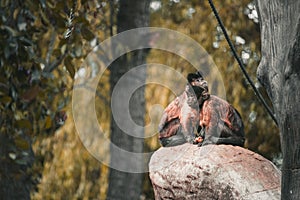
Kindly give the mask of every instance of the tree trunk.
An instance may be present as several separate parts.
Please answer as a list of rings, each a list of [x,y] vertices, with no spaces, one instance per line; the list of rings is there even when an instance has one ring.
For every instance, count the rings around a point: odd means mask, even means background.
[[[266,89],[272,101],[281,136],[281,146],[283,155],[281,191],[282,196],[281,199],[286,200],[296,200],[300,199],[300,113],[300,106],[299,102],[300,96],[300,16],[300,0],[290,0],[286,1],[274,0],[264,1],[266,0],[258,0],[257,3],[260,16],[262,51],[262,58],[257,71],[258,78]]]
[[[146,77],[146,69],[140,70],[135,76],[131,76],[123,82],[122,86],[122,92],[118,94],[118,101],[130,111],[131,119],[123,119],[130,130],[130,125],[132,121],[141,127],[139,130],[132,130],[134,136],[128,135],[125,130],[118,126],[112,113],[111,128],[111,142],[116,146],[123,150],[130,152],[141,153],[143,152],[144,119],[145,109],[144,86],[140,88],[133,93],[129,102],[123,102],[127,92],[126,90],[129,85],[137,81],[145,83]],[[142,191],[143,175],[142,173],[134,173],[119,171],[115,169],[111,168],[109,178],[109,185],[107,199],[139,199]],[[149,1],[145,0],[134,1],[132,0],[121,0],[119,11],[117,18],[117,25],[118,33],[134,28],[148,26],[149,22]],[[121,77],[130,70],[137,66],[145,63],[146,54],[147,54],[145,50],[138,50],[119,57],[110,67],[111,72],[110,76],[111,92],[113,92],[114,88]],[[119,151],[111,150],[111,166],[115,166],[117,162],[129,169],[133,165],[137,167],[137,171],[142,170],[144,162],[143,157],[132,160],[132,158],[122,158]],[[122,48],[126,48],[126,45],[122,44]]]

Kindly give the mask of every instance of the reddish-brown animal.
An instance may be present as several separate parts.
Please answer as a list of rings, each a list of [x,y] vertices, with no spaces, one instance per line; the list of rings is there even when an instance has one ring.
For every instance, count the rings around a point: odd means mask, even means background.
[[[172,146],[188,142],[192,143],[194,141],[195,135],[199,126],[199,104],[198,99],[203,92],[203,88],[199,87],[194,87],[192,82],[196,80],[189,79],[188,75],[188,80],[189,82],[186,87],[184,92],[168,105],[164,112],[159,125],[159,138],[163,146]]]
[[[244,126],[240,115],[236,109],[226,101],[214,95],[210,95],[210,96],[203,104],[200,109],[200,126],[202,129],[202,134],[204,138],[204,144],[230,144],[239,146],[243,146],[245,141],[244,134]]]
[[[198,145],[215,144],[229,144],[243,146],[245,141],[244,134],[244,126],[240,115],[236,109],[226,101],[218,97],[208,93],[208,86],[201,73],[198,72],[194,74],[189,74],[187,78],[189,83],[183,93],[172,102],[166,108],[160,123],[159,128],[160,135],[158,135],[163,146],[172,146],[188,142],[200,143]],[[198,130],[200,137],[195,137],[195,130]],[[192,88],[194,92],[190,91]]]

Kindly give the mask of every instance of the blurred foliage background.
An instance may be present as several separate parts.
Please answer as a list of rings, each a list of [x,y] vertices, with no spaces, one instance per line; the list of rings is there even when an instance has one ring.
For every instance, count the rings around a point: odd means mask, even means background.
[[[1,0],[0,41],[0,82],[1,142],[0,155],[2,184],[4,179],[26,177],[35,187],[30,188],[32,199],[105,199],[108,185],[109,168],[96,160],[85,148],[77,135],[72,116],[71,102],[74,77],[78,77],[83,61],[91,50],[102,41],[108,38],[116,32],[116,15],[118,11],[118,1],[92,0],[48,0],[29,0],[19,1]],[[151,13],[151,26],[169,28],[185,34],[193,38],[211,55],[221,74],[225,85],[227,99],[241,114],[245,124],[246,140],[246,147],[262,155],[275,162],[280,158],[280,143],[278,130],[274,123],[255,96],[233,57],[211,10],[207,1],[191,0],[153,0],[150,5]],[[248,72],[266,98],[265,92],[256,79],[256,71],[260,58],[260,34],[256,10],[252,0],[233,1],[229,0],[217,0],[215,4],[234,43],[247,68]],[[146,105],[145,124],[152,122],[158,124],[161,115],[150,113],[152,105],[159,104],[164,107],[176,97],[169,89],[153,84],[148,84],[145,91]],[[96,96],[96,104],[97,115],[105,134],[109,135],[110,116],[109,101],[109,70],[102,76],[97,89],[101,95]],[[193,69],[188,62],[173,54],[152,49],[147,57],[148,63],[158,63],[167,65],[186,75]],[[151,184],[145,172],[142,199],[153,199]],[[157,137],[145,138],[145,151],[154,151],[160,147]],[[11,166],[12,175],[6,178],[4,166]],[[157,74],[157,72],[149,70],[148,76]],[[85,72],[85,76],[93,76],[92,72]],[[146,135],[152,131],[146,128]],[[95,126],[86,126],[92,130]]]

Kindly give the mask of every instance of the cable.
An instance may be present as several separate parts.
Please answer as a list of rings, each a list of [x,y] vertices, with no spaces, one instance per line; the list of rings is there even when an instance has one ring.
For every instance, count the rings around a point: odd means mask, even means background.
[[[260,93],[255,86],[255,85],[249,76],[241,60],[237,54],[236,50],[233,44],[230,39],[223,23],[212,1],[213,0],[208,0],[211,8],[221,28],[227,42],[234,56],[238,63],[240,68],[245,76],[247,80],[250,84],[254,91],[254,92],[263,105],[267,111],[268,113],[274,121],[277,126],[278,124],[278,123],[272,111]]]

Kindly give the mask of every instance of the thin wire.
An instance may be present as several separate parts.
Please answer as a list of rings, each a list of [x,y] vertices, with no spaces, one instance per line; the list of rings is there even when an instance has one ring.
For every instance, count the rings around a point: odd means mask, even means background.
[[[265,108],[271,117],[274,121],[277,126],[278,124],[278,123],[272,111],[260,93],[255,86],[255,85],[249,76],[241,60],[237,54],[236,50],[228,35],[224,25],[212,1],[213,0],[208,0],[211,8],[221,28],[227,42],[234,56],[238,63],[240,68],[245,76],[247,80],[250,84],[254,91],[254,92]]]

